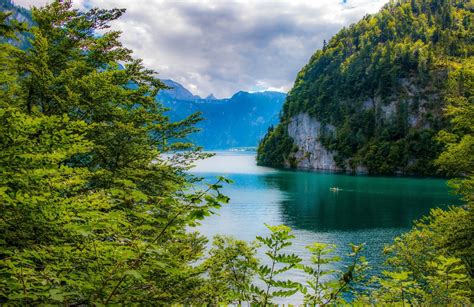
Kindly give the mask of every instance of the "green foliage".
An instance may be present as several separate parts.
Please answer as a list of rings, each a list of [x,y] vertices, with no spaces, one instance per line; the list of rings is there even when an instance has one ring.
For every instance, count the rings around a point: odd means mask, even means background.
[[[340,304],[347,303],[344,298],[344,294],[348,295],[354,293],[353,285],[361,282],[364,277],[363,273],[368,267],[364,257],[359,256],[363,248],[363,245],[351,245],[352,252],[348,255],[351,259],[351,264],[347,266],[345,271],[341,272],[331,269],[325,269],[325,267],[337,264],[341,259],[337,256],[328,256],[334,252],[335,246],[322,243],[314,243],[306,247],[311,253],[311,261],[312,265],[301,265],[300,268],[310,276],[305,285],[300,285],[300,290],[304,295],[304,300],[305,304],[315,305]],[[330,278],[336,273],[341,275],[340,279]]]
[[[425,294],[424,301],[434,305],[444,305],[464,303],[465,304],[469,304],[470,302],[468,298],[469,294],[468,287],[469,278],[466,273],[466,269],[460,260],[452,257],[448,258],[439,255],[436,260],[429,263],[429,267],[435,272],[432,276],[428,276],[427,281],[429,291]]]
[[[193,131],[199,116],[193,115],[179,122],[171,122],[154,98],[163,85],[119,41],[120,33],[107,30],[109,23],[120,17],[124,10],[92,10],[85,12],[73,10],[70,1],[56,1],[44,8],[34,9],[31,48],[23,51],[4,43],[0,45],[0,123],[0,303],[7,305],[91,305],[212,304],[249,302],[262,305],[272,304],[276,298],[302,293],[310,304],[335,304],[344,302],[344,298],[355,294],[354,284],[360,283],[366,263],[360,255],[363,246],[352,246],[349,265],[341,272],[332,271],[329,267],[340,260],[331,256],[332,246],[316,243],[309,247],[312,265],[305,265],[299,256],[285,252],[295,238],[287,226],[269,226],[270,236],[257,238],[257,242],[262,245],[269,264],[256,260],[257,245],[226,237],[216,237],[208,258],[204,258],[207,239],[188,229],[229,201],[220,191],[227,178],[218,178],[216,183],[199,188],[194,184],[200,180],[185,173],[196,159],[206,156],[191,144],[169,141],[181,139]],[[452,117],[450,126],[438,134],[446,149],[437,162],[439,166],[462,179],[455,183],[468,202],[468,206],[444,211],[437,209],[416,224],[414,229],[396,240],[387,250],[392,270],[375,280],[376,287],[370,297],[359,295],[360,301],[374,303],[451,304],[470,304],[466,296],[472,297],[473,256],[472,189],[472,104],[470,66],[450,73],[447,115]],[[423,40],[424,31],[432,30],[433,54],[470,55],[470,45],[464,44],[464,38],[469,35],[469,20],[459,26],[458,20],[468,17],[462,1],[452,10],[444,3],[427,6],[425,2],[412,1],[412,14],[432,12],[426,23],[440,25],[413,32]],[[373,143],[368,150],[375,157],[387,154],[389,164],[376,163],[372,168],[395,172],[392,162],[398,159],[409,161],[404,150],[407,145],[393,137],[393,133],[412,135],[411,146],[421,154],[437,129],[414,132],[404,128],[404,116],[397,116],[392,131],[381,136],[386,143]],[[288,156],[294,149],[283,125],[278,126],[265,138],[259,155],[261,163],[294,164]],[[420,42],[407,46],[392,46],[403,65],[425,72],[424,65],[433,61]],[[405,31],[396,24],[388,24],[395,32],[375,31],[384,18],[368,17],[364,20],[378,35],[365,37],[360,44]],[[14,23],[6,24],[8,15],[1,13],[1,38],[9,38],[22,28]],[[310,276],[305,285],[281,277],[291,270],[301,270]],[[341,49],[338,39],[334,39],[317,56],[331,65],[324,52],[338,54]],[[347,116],[338,118],[342,113],[332,113],[328,122],[345,122],[343,131],[352,131]],[[411,15],[402,1],[391,13]],[[296,114],[298,105],[289,98],[290,108],[284,114]],[[282,146],[266,157],[261,156],[276,146]],[[185,149],[167,158],[161,154]],[[364,140],[366,132],[360,132],[355,139]],[[448,34],[456,36],[460,43],[456,45]],[[356,69],[349,61],[343,69]],[[417,60],[422,54],[428,55],[424,62]],[[416,48],[420,54],[413,59],[412,52]],[[340,146],[327,139],[328,146]],[[446,31],[454,23],[456,31]],[[383,81],[391,76],[381,74]]]
[[[420,229],[413,230],[396,239],[395,243],[385,251],[392,256],[386,261],[389,269],[371,278],[368,284],[364,284],[365,274],[368,264],[361,255],[364,245],[351,245],[352,252],[348,254],[347,264],[343,270],[333,269],[341,264],[341,258],[334,255],[335,246],[323,243],[314,243],[306,247],[311,253],[310,264],[306,264],[301,258],[293,254],[284,253],[285,248],[290,247],[294,238],[289,227],[283,226],[269,226],[270,236],[256,238],[268,258],[265,264],[259,264],[255,258],[256,246],[231,238],[218,236],[211,251],[211,256],[203,265],[210,275],[210,282],[204,291],[210,295],[208,303],[220,304],[249,302],[258,305],[273,304],[277,298],[291,297],[298,292],[304,295],[304,304],[315,305],[346,304],[350,303],[378,305],[382,304],[407,305],[469,305],[471,293],[469,288],[472,281],[465,263],[459,258],[472,257],[472,250],[451,246],[442,246],[442,241],[462,242],[457,238],[448,238],[439,233],[435,235],[428,233],[433,229],[455,234],[456,230],[446,228],[446,219],[452,224],[456,220],[438,208],[430,217],[418,223]],[[288,280],[282,280],[279,275],[285,272],[297,273],[302,272],[308,277],[304,283]],[[465,210],[458,209],[458,218],[465,214]],[[462,225],[458,227],[463,232],[466,225]],[[431,219],[431,224],[427,225],[427,219]],[[454,256],[444,256],[450,254]]]
[[[300,257],[294,254],[283,253],[283,249],[292,245],[291,241],[294,237],[290,228],[284,225],[274,226],[266,225],[270,232],[270,236],[266,237],[257,236],[257,241],[263,245],[265,249],[265,255],[269,258],[270,262],[268,265],[264,264],[257,267],[256,272],[260,281],[264,284],[263,288],[255,285],[251,285],[251,291],[256,294],[256,299],[257,304],[265,306],[272,303],[272,299],[276,297],[288,297],[294,294],[298,291],[298,283],[290,280],[281,280],[278,276],[296,267],[302,260]]]
[[[23,50],[29,46],[28,39],[31,36],[26,32],[22,32],[27,30],[28,24],[31,23],[31,16],[30,12],[26,9],[15,5],[9,0],[0,0],[0,43],[4,43],[7,42],[12,45],[21,47]],[[18,20],[22,20],[21,22]]]
[[[387,262],[391,267],[411,273],[411,277],[417,284],[422,286],[427,285],[435,272],[432,263],[437,262],[442,257],[455,259],[461,263],[463,267],[463,274],[470,276],[471,288],[472,284],[474,257],[474,245],[472,240],[474,231],[472,210],[468,208],[457,207],[453,207],[447,210],[438,209],[432,209],[431,213],[419,221],[415,223],[415,228],[395,239],[394,243],[386,248],[385,251],[389,256]],[[464,284],[465,288],[459,290],[469,291],[469,285]],[[470,297],[474,296],[471,291]]]
[[[360,301],[373,304],[385,304],[432,305],[470,305],[468,286],[469,279],[464,266],[459,259],[450,257],[439,256],[432,261],[427,262],[426,264],[430,270],[427,273],[427,279],[422,283],[418,280],[414,278],[412,272],[408,271],[383,271],[383,277],[376,277],[372,280],[377,283],[378,287],[370,293],[370,297],[359,298]]]
[[[16,35],[16,31],[22,31],[26,30],[26,25],[17,21],[18,20],[12,19],[11,18],[12,12],[10,12],[0,11],[0,37],[3,39],[14,39],[16,38],[15,33]]]
[[[384,270],[382,278],[377,277],[373,279],[380,284],[379,288],[371,293],[370,301],[371,303],[396,304],[414,304],[416,301],[415,295],[419,293],[417,284],[410,277],[411,273],[406,271],[395,272],[385,271]]]
[[[209,304],[241,304],[245,302],[264,306],[274,304],[277,298],[290,298],[299,292],[305,296],[305,302],[312,305],[319,304],[323,305],[346,302],[343,297],[354,296],[357,291],[354,286],[362,281],[367,264],[364,258],[360,256],[364,245],[351,245],[352,252],[348,254],[347,265],[342,271],[330,269],[334,266],[339,266],[341,259],[330,255],[336,247],[321,243],[314,243],[307,247],[311,253],[311,265],[303,264],[303,259],[294,254],[285,253],[285,249],[291,246],[294,238],[290,228],[284,225],[274,226],[266,225],[271,233],[266,237],[257,237],[255,242],[251,244],[230,237],[220,236],[215,237],[209,258],[201,265],[202,269],[209,277],[200,291],[205,292],[209,298],[202,300]],[[289,273],[298,273],[303,271],[308,277],[306,283],[302,284],[293,280],[282,279],[283,275]],[[259,247],[266,257],[260,260],[255,257]]]
[[[474,72],[471,62],[469,66],[464,67],[451,76],[450,85],[450,92],[447,98],[448,104],[445,112],[450,120],[450,126],[438,133],[438,140],[444,144],[445,148],[436,161],[437,166],[452,176],[456,176],[456,178],[450,181],[450,185],[454,188],[457,193],[463,196],[463,197],[471,207],[474,201],[474,96],[473,90],[474,86]]]
[[[279,167],[287,165],[294,166],[296,161],[289,156],[291,152],[298,149],[293,145],[293,141],[288,134],[287,130],[282,125],[278,125],[276,128],[270,127],[267,133],[264,137],[259,144],[257,152],[257,165],[265,165],[275,167]]]
[[[332,269],[323,270],[323,266],[334,264],[334,263],[340,261],[340,257],[336,256],[327,256],[334,252],[335,246],[327,244],[314,242],[313,244],[306,247],[311,253],[311,263],[317,267],[314,268],[308,265],[302,265],[301,267],[307,274],[311,276],[311,279],[307,281],[308,288],[312,290],[312,293],[308,292],[307,287],[302,287],[301,290],[305,296],[305,303],[314,304],[322,304],[331,298],[331,295],[329,289],[334,281],[328,282],[323,280],[336,272]]]
[[[209,253],[209,258],[205,261],[203,265],[209,276],[208,286],[202,289],[210,295],[209,303],[213,303],[217,304],[228,303],[240,304],[243,302],[249,302],[253,300],[252,294],[250,291],[250,285],[255,274],[258,265],[258,261],[255,257],[257,246],[256,244],[250,245],[244,241],[235,239],[231,237],[220,236],[216,236],[213,242],[213,246]]]
[[[452,207],[447,210],[432,209],[429,215],[416,222],[412,230],[395,239],[394,243],[386,248],[386,252],[389,256],[387,263],[393,270],[385,273],[387,278],[377,279],[376,281],[380,287],[373,294],[371,303],[402,303],[434,305],[469,305],[474,297],[474,241],[473,204],[474,186],[473,182],[474,166],[474,145],[472,136],[474,132],[474,114],[472,88],[472,62],[465,62],[466,66],[453,71],[448,78],[445,115],[451,120],[448,126],[437,133],[437,139],[445,146],[435,162],[445,173],[457,177],[448,182],[466,202],[463,207]]]
[[[192,144],[167,142],[180,139],[195,130],[193,126],[200,118],[195,114],[179,122],[170,122],[153,98],[163,86],[140,62],[131,58],[131,51],[120,45],[118,32],[107,30],[109,23],[120,17],[124,10],[105,10],[93,9],[87,12],[72,10],[70,1],[56,1],[45,7],[33,10],[32,15],[36,26],[32,27],[31,49],[22,51],[9,44],[2,44],[1,55],[0,145],[0,303],[15,305],[61,304],[72,305],[137,304],[153,302],[157,304],[199,302],[206,298],[201,292],[204,276],[201,268],[194,265],[204,254],[206,238],[186,230],[229,200],[219,192],[223,178],[203,189],[190,189],[197,179],[183,173],[195,160],[203,156]],[[160,154],[178,149],[187,151],[167,159]],[[2,27],[4,37],[19,28]]]
[[[362,165],[372,174],[398,174],[438,175],[439,171],[433,163],[443,148],[436,140],[437,133],[448,125],[443,111],[447,98],[451,95],[452,79],[461,73],[463,78],[457,78],[456,86],[464,90],[457,95],[469,100],[472,83],[472,59],[473,51],[471,38],[473,34],[472,9],[469,1],[399,0],[390,2],[376,14],[366,16],[357,23],[343,29],[310,58],[310,62],[300,71],[284,105],[281,117],[281,124],[267,134],[260,144],[258,159],[262,165],[281,166],[291,166],[293,141],[287,136],[288,124],[295,115],[306,113],[325,125],[334,125],[335,133],[324,132],[318,137],[323,146],[335,154],[334,160],[342,169],[353,170]]]

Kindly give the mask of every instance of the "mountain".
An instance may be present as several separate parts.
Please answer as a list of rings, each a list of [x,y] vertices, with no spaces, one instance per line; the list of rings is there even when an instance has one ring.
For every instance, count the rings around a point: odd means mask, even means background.
[[[161,103],[169,109],[168,114],[173,121],[181,120],[196,112],[201,112],[204,120],[197,124],[200,131],[191,135],[188,140],[208,150],[225,149],[244,147],[256,147],[259,141],[265,134],[269,127],[278,124],[279,114],[286,96],[284,93],[270,91],[251,93],[241,91],[226,99],[216,99],[212,94],[203,99],[193,94],[178,83],[171,80],[162,80],[170,89],[160,91],[156,98]]]
[[[172,120],[177,121],[183,119],[193,113],[201,111],[204,118],[197,126],[202,130],[191,135],[189,140],[207,149],[226,149],[240,147],[256,147],[258,143],[269,127],[277,124],[279,119],[278,115],[283,104],[286,94],[277,92],[268,92],[254,93],[240,92],[228,99],[218,99],[211,93],[205,99],[193,94],[180,84],[172,80],[161,80],[169,89],[160,91],[156,99],[169,109],[168,114]],[[0,0],[0,11],[8,11],[13,14],[9,18],[32,25],[31,11],[16,5],[10,0]],[[17,34],[19,40],[10,40],[8,41],[24,50],[29,47],[28,38],[32,35],[29,33]],[[132,82],[129,86],[134,87]]]
[[[317,51],[299,73],[282,109],[281,123],[269,132],[261,142],[258,151],[258,164],[263,165],[308,169],[321,169],[382,174],[438,175],[434,162],[442,148],[436,139],[439,131],[448,125],[444,110],[447,103],[461,99],[473,102],[474,77],[473,62],[473,1],[423,0],[400,0],[390,2],[377,13],[366,17],[335,35],[322,49]]]
[[[201,98],[200,96],[194,95],[180,84],[171,80],[161,80],[166,86],[170,88],[161,92],[160,93],[160,98],[166,101],[173,100],[178,100],[191,101],[200,100]]]
[[[0,0],[0,12],[9,12],[12,14],[7,18],[10,20],[14,20],[18,22],[23,23],[30,26],[33,22],[32,21],[31,11],[27,9],[20,6],[15,5],[13,1],[9,0]],[[23,50],[29,48],[30,44],[28,40],[32,37],[31,33],[24,32],[22,33],[16,33],[17,39],[16,40],[8,39],[7,42],[18,47]]]
[[[13,1],[9,0],[0,0],[0,11],[8,11],[12,13],[13,14],[9,17],[19,22],[25,22],[29,24],[31,24],[32,20],[31,13],[28,9],[15,5]]]
[[[212,93],[207,96],[206,97],[205,99],[208,100],[216,100],[217,99]]]

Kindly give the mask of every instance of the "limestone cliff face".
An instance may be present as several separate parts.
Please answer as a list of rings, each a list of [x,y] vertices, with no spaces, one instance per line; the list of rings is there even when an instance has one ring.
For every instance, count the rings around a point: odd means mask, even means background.
[[[349,99],[339,103],[350,105],[360,105],[358,110],[374,112],[375,129],[383,129],[383,126],[401,119],[406,121],[408,127],[416,129],[431,129],[428,114],[430,113],[440,118],[442,114],[442,103],[430,104],[441,101],[439,95],[430,88],[421,88],[417,87],[414,80],[399,79],[400,86],[398,92],[384,100],[379,96],[370,97],[361,102]],[[327,150],[320,141],[321,134],[330,135],[335,135],[335,131],[342,127],[329,124],[322,125],[315,116],[311,116],[307,113],[303,112],[289,118],[287,126],[288,135],[297,147],[297,151],[292,151],[288,153],[284,162],[285,167],[304,169],[319,170],[344,171],[358,173],[370,173],[365,161],[352,161],[347,157],[338,166],[334,160],[338,152]],[[407,161],[408,165],[413,164],[414,158],[410,157]],[[395,170],[394,174],[402,174],[402,172]],[[404,114],[399,113],[406,109]]]
[[[416,83],[417,79],[403,78],[398,78],[398,89],[389,97],[383,101],[382,97],[378,96],[368,98],[361,104],[361,111],[373,110],[378,121],[383,120],[393,121],[402,107],[409,111],[405,116],[408,124],[411,128],[423,128],[428,129],[432,128],[429,119],[430,116],[443,117],[443,103],[437,89],[432,87],[419,87]]]
[[[288,125],[288,135],[292,138],[294,143],[298,148],[297,152],[292,153],[286,163],[286,167],[294,167],[302,169],[327,170],[337,171],[341,170],[336,164],[334,160],[334,154],[326,149],[320,142],[319,139],[322,129],[326,129],[330,131],[334,131],[334,126],[330,125],[323,127],[320,122],[310,116],[306,113],[301,113],[292,117]],[[289,161],[294,161],[291,163],[297,165],[290,165]]]

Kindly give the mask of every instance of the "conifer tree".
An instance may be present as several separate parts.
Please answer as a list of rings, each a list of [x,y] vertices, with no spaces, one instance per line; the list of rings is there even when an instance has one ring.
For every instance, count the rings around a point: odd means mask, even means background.
[[[192,293],[201,285],[201,276],[191,264],[202,255],[205,239],[196,233],[187,232],[186,227],[195,223],[228,199],[219,193],[220,184],[209,185],[205,191],[188,192],[193,178],[183,172],[202,154],[192,144],[180,143],[180,139],[196,129],[192,126],[200,119],[198,115],[193,115],[180,122],[170,122],[154,96],[165,86],[156,78],[155,72],[147,69],[119,41],[120,32],[108,30],[109,23],[125,13],[120,9],[104,10],[95,8],[85,12],[72,9],[71,1],[56,1],[42,8],[33,8],[32,14],[35,25],[29,30],[33,35],[30,48],[24,51],[2,44],[2,101],[0,107],[1,129],[0,178],[0,234],[0,301],[16,304],[83,304],[140,303],[149,302],[160,303],[199,301]],[[161,154],[179,149],[188,151],[166,160]]]

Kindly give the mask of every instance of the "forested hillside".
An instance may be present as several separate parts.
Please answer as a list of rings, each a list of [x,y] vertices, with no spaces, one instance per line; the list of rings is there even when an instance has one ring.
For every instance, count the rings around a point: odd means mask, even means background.
[[[258,162],[263,165],[360,171],[376,174],[407,174],[430,175],[442,174],[435,167],[433,162],[443,148],[436,139],[438,131],[448,125],[444,113],[446,102],[456,97],[471,99],[473,87],[473,3],[469,1],[402,0],[389,3],[379,13],[367,16],[357,23],[342,30],[312,56],[308,64],[300,71],[284,105],[280,125],[266,135],[259,148]]]

